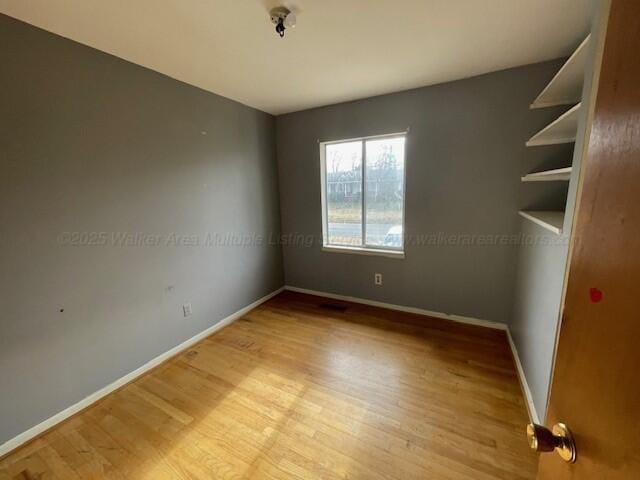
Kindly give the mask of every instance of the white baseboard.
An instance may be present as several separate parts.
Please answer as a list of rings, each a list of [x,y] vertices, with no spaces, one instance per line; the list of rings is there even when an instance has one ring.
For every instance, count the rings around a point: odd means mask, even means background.
[[[366,299],[330,293],[307,289],[286,285],[283,289],[295,292],[319,296],[328,298],[356,303],[410,313],[444,319],[466,324],[501,330],[507,330],[507,325],[503,323],[490,321],[469,317],[427,310],[414,307],[404,306]]]
[[[516,365],[517,371],[522,389],[527,405],[528,414],[532,423],[540,424],[540,419],[536,410],[528,383],[514,342],[510,330],[507,328],[507,333],[508,339]]]
[[[174,356],[189,348],[198,342],[233,322],[261,304],[267,301],[284,290],[286,290],[340,300],[444,319],[466,324],[481,326],[506,331],[516,364],[517,370],[526,400],[531,421],[535,423],[540,423],[526,378],[512,337],[507,325],[475,318],[449,314],[393,304],[289,286],[285,286],[276,290],[223,319],[216,324],[146,363],[137,369],[133,371],[46,420],[0,445],[0,458],[82,410],[152,369]]]
[[[489,321],[476,318],[438,312],[412,307],[403,306],[365,299],[302,288],[286,285],[285,290],[313,295],[334,299],[384,308],[399,311],[434,317],[453,321],[461,323],[479,326],[506,331],[512,353],[515,360],[517,372],[522,388],[525,399],[530,420],[534,423],[540,423],[540,422],[524,372],[519,356],[511,335],[508,325],[502,323]]]
[[[214,325],[151,360],[135,370],[81,400],[46,420],[0,445],[0,458],[41,434],[56,425],[101,399],[174,356],[189,348],[198,342],[237,320],[256,307],[283,291],[285,287],[282,287],[226,317]]]

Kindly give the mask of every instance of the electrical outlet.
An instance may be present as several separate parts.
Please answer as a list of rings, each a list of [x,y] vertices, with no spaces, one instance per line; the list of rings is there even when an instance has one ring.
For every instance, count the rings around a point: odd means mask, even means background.
[[[383,283],[382,274],[380,273],[375,273],[374,276],[374,284],[378,286],[381,286]]]
[[[191,303],[187,303],[183,305],[183,313],[184,317],[190,317],[192,314],[192,307]]]

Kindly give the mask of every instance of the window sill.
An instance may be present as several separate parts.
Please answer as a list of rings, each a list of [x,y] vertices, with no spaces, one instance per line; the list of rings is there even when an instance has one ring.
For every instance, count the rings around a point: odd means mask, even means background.
[[[393,250],[369,248],[342,246],[323,246],[321,251],[332,253],[351,254],[371,256],[380,256],[399,259],[404,259],[405,255],[404,251],[398,250]]]

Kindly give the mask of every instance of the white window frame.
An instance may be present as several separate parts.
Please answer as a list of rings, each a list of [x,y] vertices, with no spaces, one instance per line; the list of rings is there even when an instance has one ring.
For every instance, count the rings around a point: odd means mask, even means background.
[[[395,258],[404,258],[405,236],[406,236],[405,223],[407,151],[408,131],[403,132],[346,139],[319,142],[321,181],[321,199],[323,242],[322,250],[328,252],[358,254],[390,257]],[[405,138],[402,187],[403,198],[402,205],[402,243],[401,247],[374,246],[366,245],[366,142],[370,140],[401,138]],[[358,246],[330,244],[328,230],[326,159],[326,146],[334,144],[346,143],[360,141],[362,145],[362,156],[361,160],[362,176],[362,183],[361,187],[362,193],[361,207],[362,211],[362,245]]]

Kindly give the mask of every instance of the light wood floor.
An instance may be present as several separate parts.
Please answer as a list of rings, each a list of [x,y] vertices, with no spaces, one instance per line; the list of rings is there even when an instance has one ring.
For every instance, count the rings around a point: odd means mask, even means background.
[[[285,292],[208,338],[0,461],[0,479],[249,479],[429,479],[535,479],[536,457],[528,450],[524,433],[527,416],[505,333],[424,317],[351,304],[344,312],[322,307],[323,299]]]

